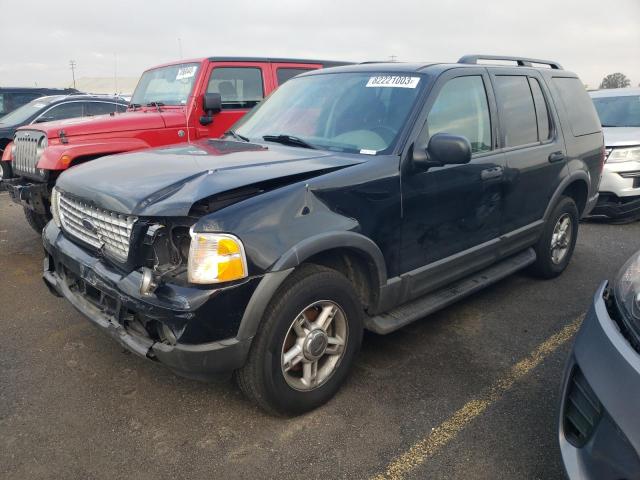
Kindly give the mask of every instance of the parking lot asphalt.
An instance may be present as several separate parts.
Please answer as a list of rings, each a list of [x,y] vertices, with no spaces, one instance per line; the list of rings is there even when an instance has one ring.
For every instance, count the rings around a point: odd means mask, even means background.
[[[640,247],[640,221],[630,225],[582,224],[574,257],[567,271],[558,279],[544,282],[519,273],[453,306],[385,337],[367,333],[355,370],[336,397],[325,406],[306,415],[288,419],[269,417],[243,398],[228,376],[207,384],[177,377],[162,367],[131,355],[97,330],[63,300],[51,296],[41,281],[42,244],[23,219],[21,208],[10,202],[6,192],[0,194],[0,479],[56,479],[271,478],[286,479],[383,478],[563,479],[556,429],[560,379],[572,336],[600,281],[612,277],[628,257]]]

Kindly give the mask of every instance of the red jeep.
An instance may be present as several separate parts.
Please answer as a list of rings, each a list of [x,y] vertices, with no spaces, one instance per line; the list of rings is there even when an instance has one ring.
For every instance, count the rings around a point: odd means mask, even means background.
[[[11,149],[7,147],[2,159],[5,172],[12,172],[11,177],[2,179],[13,200],[23,205],[26,217],[32,227],[39,233],[50,217],[49,202],[50,192],[58,175],[69,167],[110,154],[191,141],[202,138],[221,136],[241,117],[273,90],[292,77],[305,71],[342,64],[337,62],[287,59],[213,57],[201,59],[175,62],[150,69],[142,74],[126,112],[89,118],[28,125],[17,130]]]

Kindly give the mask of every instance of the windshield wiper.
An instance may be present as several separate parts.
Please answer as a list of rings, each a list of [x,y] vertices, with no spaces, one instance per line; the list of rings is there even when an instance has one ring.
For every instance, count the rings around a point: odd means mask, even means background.
[[[237,133],[233,130],[229,130],[225,132],[225,135],[229,135],[238,140],[240,140],[246,142],[250,142],[250,140],[249,138]]]
[[[141,108],[142,106],[141,104],[135,103],[129,103],[128,106],[128,108],[136,109],[137,108]]]
[[[145,106],[152,107],[158,107],[166,105],[162,102],[153,101],[146,104],[148,105]]]
[[[311,149],[314,149],[318,148],[306,141],[298,137],[290,135],[284,134],[277,135],[263,135],[263,140],[272,142],[279,143],[286,145],[295,146]]]

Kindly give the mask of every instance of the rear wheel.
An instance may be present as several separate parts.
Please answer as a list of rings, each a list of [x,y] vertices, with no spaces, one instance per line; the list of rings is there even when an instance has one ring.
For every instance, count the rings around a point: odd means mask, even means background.
[[[50,218],[45,214],[40,214],[35,212],[27,207],[23,207],[25,217],[27,221],[33,230],[40,234],[48,222]]]
[[[322,405],[334,395],[348,374],[361,343],[362,335],[362,307],[354,288],[347,278],[335,270],[315,265],[304,265],[292,274],[274,297],[266,312],[254,341],[246,364],[234,374],[242,391],[262,408],[273,414],[299,414]]]
[[[579,214],[575,202],[571,197],[562,196],[546,222],[542,235],[534,248],[537,258],[531,268],[532,273],[542,278],[553,278],[561,274],[566,268],[572,256],[577,238],[579,222]]]

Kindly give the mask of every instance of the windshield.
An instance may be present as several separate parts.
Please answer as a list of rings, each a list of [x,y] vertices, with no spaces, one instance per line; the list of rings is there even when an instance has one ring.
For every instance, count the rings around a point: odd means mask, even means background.
[[[421,76],[414,74],[393,75],[373,73],[333,73],[294,78],[280,87],[265,101],[246,116],[237,124],[236,133],[253,141],[265,140],[316,148],[368,154],[387,153],[392,150],[420,91],[424,82]]]
[[[21,125],[27,121],[31,117],[43,109],[48,105],[61,97],[41,97],[30,102],[16,109],[4,116],[0,117],[0,124],[5,125]]]
[[[145,106],[151,104],[177,106],[186,104],[194,83],[199,66],[199,63],[184,63],[186,64],[173,65],[154,69],[144,72],[131,99],[130,106],[140,105]]]
[[[626,96],[606,97],[599,97],[593,98],[593,101],[603,127],[640,127],[640,95],[630,95]]]

